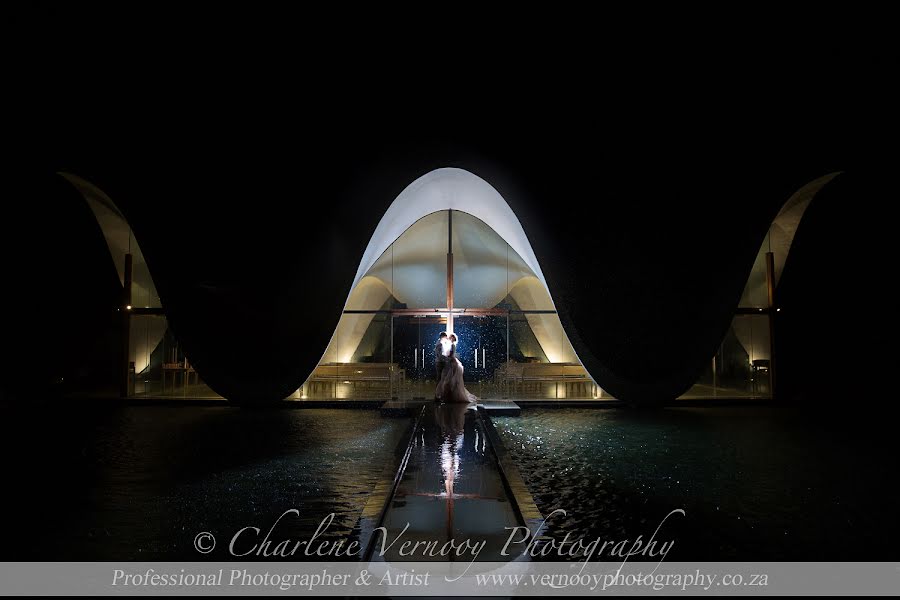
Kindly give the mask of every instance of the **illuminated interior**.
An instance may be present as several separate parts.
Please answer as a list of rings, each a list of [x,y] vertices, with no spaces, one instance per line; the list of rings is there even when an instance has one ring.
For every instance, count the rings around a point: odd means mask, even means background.
[[[91,183],[71,173],[60,173],[83,197],[93,214],[104,237],[123,289],[123,299],[120,311],[125,312],[122,328],[127,332],[128,352],[123,395],[137,397],[176,396],[198,398],[219,398],[217,394],[202,382],[186,356],[181,345],[170,329],[162,304],[145,258],[132,229],[125,216],[108,195]]]
[[[809,204],[819,191],[840,173],[835,172],[809,182],[788,199],[773,221],[759,249],[728,332],[701,378],[683,397],[770,397],[772,393],[772,354],[771,319],[778,308],[769,292],[774,296],[784,268],[796,231]],[[767,264],[767,255],[770,255],[771,264]]]
[[[429,172],[409,185],[392,204],[377,227],[364,254],[338,326],[316,370],[292,397],[304,399],[432,398],[435,382],[434,347],[441,330],[459,335],[457,353],[463,363],[467,386],[480,398],[597,398],[604,394],[582,366],[563,329],[536,258],[519,221],[501,195],[484,180],[463,169],[445,168]]]
[[[482,178],[462,169],[442,168],[423,175],[403,190],[380,221],[364,253],[338,325],[317,367],[289,400],[367,399],[372,400],[430,398],[435,386],[434,345],[441,330],[459,335],[458,355],[464,364],[467,387],[482,399],[611,399],[585,371],[562,327],[540,266],[521,224],[502,196]],[[127,396],[219,397],[200,380],[170,328],[147,264],[127,219],[105,193],[76,175],[61,173],[84,197],[104,236],[124,290],[125,330],[128,336]],[[771,317],[777,309],[772,299],[798,225],[810,201],[837,173],[814,180],[791,196],[773,222],[761,246],[729,330],[700,379],[681,397],[770,397],[772,386]]]
[[[481,398],[533,397],[538,398],[596,398],[602,394],[581,365],[561,325],[542,277],[494,230],[480,219],[461,210],[445,209],[422,216],[390,243],[360,276],[347,301],[341,320],[315,372],[293,397],[303,399],[427,398],[435,387],[434,348],[440,331],[455,332],[459,338],[458,354],[464,365],[467,384]]]

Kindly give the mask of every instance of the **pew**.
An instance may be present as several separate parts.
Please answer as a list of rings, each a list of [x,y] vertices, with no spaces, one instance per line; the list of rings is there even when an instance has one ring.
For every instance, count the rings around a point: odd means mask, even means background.
[[[588,399],[594,397],[596,386],[583,367],[577,363],[519,363],[510,361],[498,367],[495,372],[495,378],[507,391],[510,398],[583,398]]]
[[[320,363],[305,384],[305,395],[310,399],[390,399],[392,394],[397,396],[397,391],[403,385],[405,378],[405,370],[393,363]]]

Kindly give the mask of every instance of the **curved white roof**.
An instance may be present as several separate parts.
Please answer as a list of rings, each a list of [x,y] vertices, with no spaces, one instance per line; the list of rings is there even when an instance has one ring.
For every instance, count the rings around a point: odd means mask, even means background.
[[[487,182],[471,172],[457,168],[439,168],[419,177],[404,189],[390,206],[376,228],[366,249],[351,287],[351,292],[386,249],[419,219],[438,211],[451,209],[465,212],[481,220],[497,233],[524,261],[545,287],[546,283],[534,252],[518,219],[501,195]]]

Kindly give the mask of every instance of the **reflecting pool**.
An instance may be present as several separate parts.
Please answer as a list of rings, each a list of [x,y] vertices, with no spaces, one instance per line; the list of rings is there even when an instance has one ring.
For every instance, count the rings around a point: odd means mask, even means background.
[[[254,526],[266,531],[284,511],[296,507],[300,516],[289,515],[278,524],[279,540],[309,538],[327,513],[337,514],[322,539],[353,538],[355,524],[378,475],[395,460],[395,450],[409,425],[406,419],[382,419],[376,410],[316,409],[249,411],[227,407],[175,406],[93,408],[85,405],[9,414],[3,419],[4,503],[9,543],[3,546],[4,560],[183,560],[228,559],[228,541],[239,528]],[[213,533],[219,544],[206,556],[194,550],[195,537],[202,532]]]
[[[656,538],[676,541],[666,560],[898,560],[900,553],[895,543],[898,533],[896,463],[889,426],[846,414],[833,414],[824,419],[785,409],[753,407],[677,408],[648,412],[613,409],[524,409],[520,417],[493,417],[493,421],[544,516],[561,507],[569,514],[548,519],[548,530],[552,538],[622,540],[648,539],[665,516],[675,508],[685,509],[686,516],[672,515],[658,533]]]

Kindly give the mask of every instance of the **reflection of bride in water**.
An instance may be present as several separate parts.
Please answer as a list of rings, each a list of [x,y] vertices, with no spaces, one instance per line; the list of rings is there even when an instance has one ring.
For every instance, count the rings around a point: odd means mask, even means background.
[[[457,337],[452,332],[447,338],[441,338],[442,353],[445,358],[445,364],[441,372],[441,376],[437,384],[436,397],[447,403],[477,403],[477,397],[465,388],[464,379],[464,367],[456,355]]]
[[[467,411],[476,410],[475,405],[458,403],[434,405],[435,422],[440,426],[442,440],[440,461],[444,484],[444,491],[443,495],[447,500],[447,516],[446,529],[448,539],[452,539],[455,531],[454,516],[454,500],[459,497],[464,497],[468,494],[458,494],[454,488],[456,480],[460,473],[460,451],[464,443]]]
[[[459,452],[464,442],[465,418],[466,412],[474,407],[470,405],[457,403],[449,404],[435,405],[435,420],[440,427],[442,439],[441,448],[441,465],[446,495],[452,500],[454,493],[454,482],[459,472]]]

